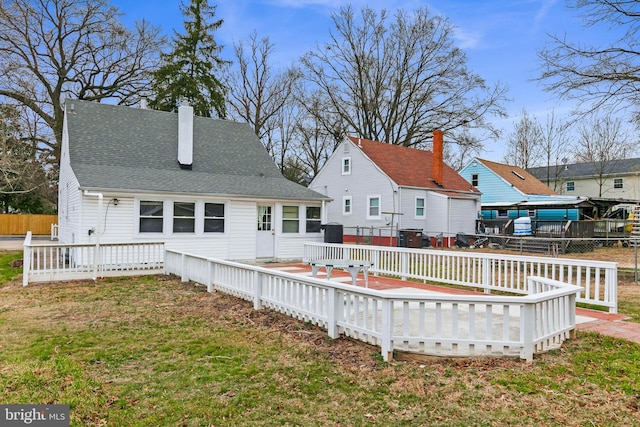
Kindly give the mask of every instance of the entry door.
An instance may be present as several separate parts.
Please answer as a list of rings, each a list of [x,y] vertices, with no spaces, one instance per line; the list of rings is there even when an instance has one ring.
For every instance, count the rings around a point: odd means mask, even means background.
[[[275,254],[275,233],[273,221],[273,206],[269,205],[259,205],[257,208],[257,227],[256,250],[256,258],[273,258]]]

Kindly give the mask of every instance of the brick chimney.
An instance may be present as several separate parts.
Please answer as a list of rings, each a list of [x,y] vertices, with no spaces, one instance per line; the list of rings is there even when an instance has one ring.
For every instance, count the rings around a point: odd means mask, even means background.
[[[443,178],[443,130],[433,130],[433,178],[436,183],[440,185],[444,185]]]
[[[178,159],[177,159],[181,169],[192,169],[193,157],[193,123],[194,119],[193,112],[193,107],[189,105],[186,101],[182,101],[182,102],[178,109]]]

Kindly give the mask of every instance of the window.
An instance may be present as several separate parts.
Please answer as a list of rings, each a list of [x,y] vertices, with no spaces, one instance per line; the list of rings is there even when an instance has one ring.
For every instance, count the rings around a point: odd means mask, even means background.
[[[368,199],[368,211],[367,218],[370,219],[380,219],[381,215],[380,214],[380,197],[378,196],[369,196]]]
[[[321,229],[321,220],[320,215],[321,207],[306,207],[306,233],[320,233]]]
[[[567,192],[571,191],[575,191],[575,182],[571,181],[568,181],[566,184],[566,190]]]
[[[283,233],[299,233],[299,206],[283,206],[283,224],[282,222]]]
[[[204,212],[204,232],[207,233],[211,232],[216,233],[224,233],[224,224],[225,222],[224,217],[225,205],[222,203],[205,203]]]
[[[614,181],[614,188],[617,189],[622,189],[623,187],[623,179],[621,178],[615,178]]]
[[[352,197],[350,196],[343,196],[343,215],[351,215],[352,211]]]
[[[415,214],[416,218],[424,218],[425,216],[425,199],[420,197],[416,198]]]
[[[163,201],[140,201],[139,212],[139,232],[144,233],[163,232]]]
[[[471,182],[474,187],[477,187],[479,182],[479,175],[477,174],[472,174],[471,177]]]
[[[506,217],[508,216],[508,212],[507,209],[499,209],[497,215],[499,217]]]
[[[342,159],[342,175],[347,175],[351,174],[351,158],[349,157],[345,157],[343,158]]]
[[[272,206],[264,206],[260,205],[262,206],[258,206],[257,227],[258,231],[271,231],[272,227]]]
[[[536,209],[529,209],[528,212],[528,217],[533,218],[537,217],[536,216]]]
[[[195,203],[185,202],[174,202],[173,233],[191,233],[195,232]]]

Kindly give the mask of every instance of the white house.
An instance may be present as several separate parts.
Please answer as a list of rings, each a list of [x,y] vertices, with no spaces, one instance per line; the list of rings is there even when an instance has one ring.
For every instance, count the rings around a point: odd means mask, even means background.
[[[640,200],[640,158],[633,158],[629,159],[621,159],[604,162],[595,162],[577,163],[553,166],[549,168],[545,167],[530,168],[528,171],[560,194],[567,195],[597,197],[613,199]]]
[[[394,236],[396,230],[409,229],[420,229],[432,237],[442,233],[445,239],[444,244],[453,243],[447,239],[459,233],[474,233],[476,220],[480,211],[480,193],[454,170],[443,162],[442,152],[443,136],[442,131],[434,131],[434,152],[352,137],[347,138],[335,151],[310,184],[310,188],[334,200],[327,206],[327,220],[344,225],[344,242],[353,241],[358,230],[373,230],[372,236],[386,235],[386,240],[379,243],[389,244],[389,235]]]
[[[167,248],[230,260],[254,260],[258,258],[300,258],[304,242],[323,240],[320,226],[325,204],[329,198],[284,178],[248,125],[234,122],[193,116],[193,107],[184,105],[175,113],[73,100],[67,100],[65,110],[59,185],[58,233],[61,243],[114,243],[164,241]]]

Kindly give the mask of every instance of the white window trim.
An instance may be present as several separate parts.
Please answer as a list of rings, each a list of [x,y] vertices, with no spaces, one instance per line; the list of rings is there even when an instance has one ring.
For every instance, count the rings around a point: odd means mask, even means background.
[[[616,189],[623,189],[624,187],[624,179],[622,178],[614,178],[613,181],[613,188]],[[619,181],[619,186],[616,186],[616,182]]]
[[[159,198],[150,197],[148,198],[136,198],[134,203],[135,215],[135,230],[137,235],[142,236],[163,236],[171,233],[167,233],[168,221],[172,228],[173,203],[167,203],[167,201]],[[140,201],[148,201],[161,202],[163,205],[163,232],[140,232]],[[171,209],[171,216],[169,216],[167,211],[169,206]]]
[[[366,215],[367,219],[374,220],[378,220],[382,218],[381,212],[381,208],[382,204],[380,195],[370,195],[372,196],[367,196]],[[377,198],[378,200],[378,216],[370,215],[371,205],[371,200]]]
[[[180,235],[194,235],[199,233],[198,222],[199,210],[198,202],[194,201],[180,200],[173,200],[171,204],[172,208],[171,227],[171,234]],[[174,231],[175,224],[176,218],[193,219],[193,226],[194,230],[181,232]],[[175,214],[175,204],[193,204],[194,211],[192,216],[183,216],[177,217]]]
[[[222,201],[203,201],[197,203],[196,209],[197,213],[196,218],[196,234],[201,234],[205,236],[217,236],[226,235],[228,231],[228,206],[226,202]],[[220,219],[216,217],[205,217],[205,203],[214,204],[223,204],[224,214],[222,218],[223,222],[224,230],[223,232],[205,232],[204,228],[206,219]]]
[[[344,175],[350,175],[352,170],[352,164],[351,157],[349,156],[347,157],[342,157],[341,164],[341,174]],[[345,169],[345,160],[348,160],[348,169],[346,172]]]
[[[421,196],[416,196],[415,198],[414,217],[417,219],[424,219],[426,216],[426,198]],[[423,214],[418,216],[417,211],[419,206],[418,205],[418,200],[422,200],[423,202],[422,208],[423,212]]]
[[[314,222],[322,224],[322,207],[315,205],[301,205],[301,208],[304,213],[303,226],[300,230],[302,234],[308,234],[312,236],[316,236],[321,233],[321,229],[317,232],[307,232],[307,224],[310,222]],[[320,219],[313,219],[309,220],[307,216],[307,208],[316,208],[320,209]]]
[[[303,234],[301,214],[302,206],[298,204],[283,204],[280,208],[280,230],[281,234],[285,236],[289,236]],[[297,219],[292,219],[294,218],[289,219],[284,217],[284,207],[297,207],[298,209],[297,215]],[[285,221],[290,222],[297,221],[298,225],[298,232],[284,232],[284,225]],[[306,209],[305,214],[306,216]]]
[[[342,214],[345,215],[352,215],[353,211],[353,201],[352,196],[343,196],[342,209]],[[349,200],[350,202],[350,211],[348,212],[347,213],[345,208],[346,206],[346,200]]]
[[[567,181],[566,184],[566,190],[567,192],[571,192],[575,191],[575,181]],[[569,184],[571,184],[573,188],[571,189],[569,189]]]

